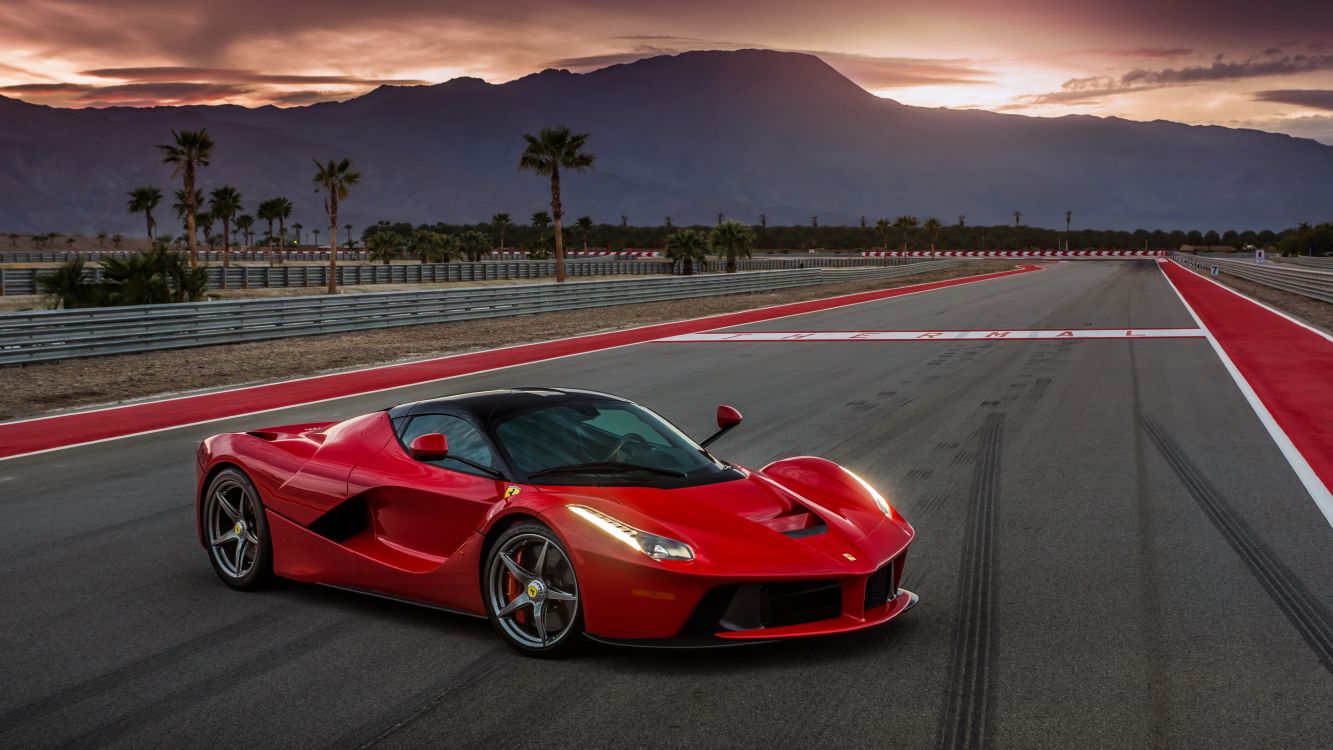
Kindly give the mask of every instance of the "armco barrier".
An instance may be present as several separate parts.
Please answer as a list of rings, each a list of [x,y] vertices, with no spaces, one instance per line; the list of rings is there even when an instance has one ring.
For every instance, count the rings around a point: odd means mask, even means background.
[[[1201,257],[1183,254],[1173,254],[1172,258],[1188,268],[1207,273],[1214,267],[1228,274],[1264,285],[1333,304],[1333,270],[1327,271],[1272,263],[1256,264],[1252,261],[1242,261],[1210,257]]]
[[[0,363],[23,363],[102,355],[150,351],[328,333],[425,324],[779,289],[859,279],[901,276],[958,265],[959,261],[945,260],[877,268],[823,269],[818,268],[654,278],[338,295],[330,295],[14,313],[0,315]]]
[[[1160,250],[1073,250],[1069,251],[1047,250],[975,250],[971,251],[953,250],[951,251],[868,251],[861,254],[868,257],[909,258],[1000,258],[1033,259],[1100,258],[1153,258],[1166,256],[1168,252]]]
[[[494,261],[423,264],[371,264],[338,266],[339,285],[405,284],[541,278],[555,276],[555,260],[541,261]],[[225,269],[217,265],[209,265],[209,289],[292,288],[316,288],[327,286],[328,268],[322,265],[235,266]],[[796,256],[791,258],[760,258],[739,260],[738,267],[742,271],[826,267],[885,266],[910,262],[905,258],[821,258],[813,256]],[[617,260],[571,259],[567,264],[567,274],[573,277],[611,275],[648,275],[673,273],[673,266],[669,261],[621,259]],[[37,293],[39,277],[54,273],[54,269],[0,269],[0,295],[28,295]],[[102,271],[98,266],[86,269],[87,279],[100,280]],[[711,261],[711,267],[720,271],[721,261]]]

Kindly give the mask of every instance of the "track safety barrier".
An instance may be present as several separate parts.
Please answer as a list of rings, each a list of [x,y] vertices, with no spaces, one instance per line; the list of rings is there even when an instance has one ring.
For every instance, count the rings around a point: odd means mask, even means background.
[[[142,352],[330,333],[438,323],[771,290],[865,279],[904,276],[958,265],[957,259],[879,267],[839,269],[814,268],[551,284],[501,285],[469,288],[292,297],[10,313],[0,315],[0,364],[39,362],[81,357]]]

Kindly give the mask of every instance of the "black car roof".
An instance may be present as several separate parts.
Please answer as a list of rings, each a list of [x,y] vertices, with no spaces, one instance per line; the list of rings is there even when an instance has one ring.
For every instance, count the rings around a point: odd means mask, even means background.
[[[629,400],[613,395],[589,390],[541,387],[524,387],[467,393],[397,405],[386,410],[391,418],[397,418],[422,414],[467,412],[482,422],[498,419],[539,406],[562,402],[584,401],[591,399],[625,401]]]

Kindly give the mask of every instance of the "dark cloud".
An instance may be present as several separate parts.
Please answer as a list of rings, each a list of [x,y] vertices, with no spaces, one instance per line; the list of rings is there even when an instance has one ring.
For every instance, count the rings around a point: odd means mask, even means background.
[[[267,74],[245,69],[177,66],[155,66],[151,67],[105,68],[82,71],[81,75],[138,82],[201,82],[224,83],[257,83],[283,85],[321,84],[372,85],[421,85],[429,82],[415,79],[383,79],[348,76],[318,75]]]
[[[1178,85],[1205,82],[1235,80],[1258,77],[1288,75],[1311,72],[1333,70],[1333,55],[1298,55],[1272,59],[1250,60],[1235,62],[1215,61],[1212,65],[1156,70],[1137,69],[1125,74],[1119,79],[1122,86]]]
[[[1257,101],[1280,103],[1313,109],[1319,109],[1333,111],[1333,90],[1308,90],[1288,89],[1286,90],[1268,90],[1257,92],[1251,97]]]
[[[1173,58],[1186,56],[1195,53],[1194,49],[1179,47],[1140,47],[1136,48],[1107,49],[1102,48],[1087,50],[1092,53],[1116,57],[1139,58]]]

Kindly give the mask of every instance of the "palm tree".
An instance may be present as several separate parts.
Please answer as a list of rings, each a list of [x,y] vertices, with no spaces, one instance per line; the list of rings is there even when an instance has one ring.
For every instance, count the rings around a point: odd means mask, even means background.
[[[881,233],[883,240],[883,246],[885,251],[887,251],[889,243],[889,231],[893,228],[893,224],[886,218],[881,218],[876,221],[876,229]]]
[[[210,214],[222,222],[223,230],[222,238],[223,242],[223,268],[229,268],[231,231],[231,222],[242,209],[241,194],[232,186],[223,185],[212,190],[210,194]],[[223,281],[225,286],[226,273],[223,273]]]
[[[542,232],[551,224],[551,218],[550,214],[544,211],[540,211],[532,214],[530,218],[530,225]]]
[[[353,225],[349,223],[344,225],[346,240],[346,247],[350,249],[355,247],[356,241],[353,237],[352,234]]]
[[[303,225],[299,223],[294,223],[293,228],[296,236],[295,240],[295,244],[299,246],[304,244],[302,235]]]
[[[894,228],[901,230],[903,237],[903,251],[906,252],[908,248],[909,232],[918,227],[918,219],[914,216],[904,215],[896,218],[894,222]]]
[[[16,233],[7,233],[7,237],[11,240],[11,246],[17,247],[17,240],[20,235]]]
[[[128,209],[130,213],[144,212],[147,226],[147,237],[151,240],[154,234],[155,221],[152,215],[153,209],[157,207],[162,199],[162,193],[158,188],[150,186],[144,186],[136,188],[128,193],[130,200],[128,204]]]
[[[274,199],[267,199],[259,203],[257,210],[257,215],[259,219],[267,222],[266,242],[272,249],[276,236],[273,231],[273,223],[276,219],[276,209]]]
[[[958,227],[962,228],[966,226],[966,214],[960,214],[957,216],[958,222]]]
[[[673,228],[672,217],[668,215],[664,219],[665,227],[669,229]]]
[[[923,227],[931,239],[931,251],[933,256],[935,249],[935,244],[938,240],[938,237],[943,225],[938,219],[932,217],[926,220]]]
[[[716,219],[715,226],[719,226],[724,220],[724,215],[720,212],[716,214]]]
[[[104,247],[104,243],[108,236],[108,233],[104,230],[99,230],[96,235],[100,247]]]
[[[865,216],[861,216],[859,222],[860,228],[863,230],[867,228],[867,220]]]
[[[476,230],[467,230],[454,237],[454,248],[470,261],[476,262],[481,260],[482,256],[490,251],[490,242],[486,235]]]
[[[1065,213],[1066,225],[1066,234],[1069,233],[1072,220],[1072,211],[1067,209]]]
[[[252,228],[255,221],[255,217],[249,214],[242,214],[236,218],[235,223],[237,229],[241,232],[244,239],[244,245],[248,250],[252,243]]]
[[[113,248],[119,250],[122,243],[124,239],[121,234],[117,233],[117,234],[112,235],[111,240],[113,244]]]
[[[359,182],[360,174],[352,169],[352,165],[349,159],[344,158],[340,161],[330,159],[325,165],[315,160],[317,172],[314,178],[318,191],[326,191],[325,209],[330,221],[330,258],[328,288],[328,294],[337,294],[337,280],[336,273],[337,255],[336,236],[339,200],[347,197],[350,186]]]
[[[592,167],[595,156],[583,150],[589,134],[575,134],[566,126],[555,128],[543,128],[537,137],[527,133],[523,136],[527,144],[519,162],[519,168],[533,171],[539,175],[551,176],[551,214],[554,220],[556,264],[556,280],[563,283],[566,279],[565,263],[561,222],[563,211],[560,188],[560,169],[565,169],[580,172]]]
[[[581,216],[576,221],[576,225],[581,231],[583,248],[585,254],[588,250],[588,244],[589,234],[593,226],[593,222],[590,216]]]
[[[818,223],[818,216],[814,214],[811,218],[811,228],[818,228],[819,224]]]
[[[759,216],[761,229],[767,229],[768,218],[765,214],[761,213]]]
[[[272,210],[275,218],[279,224],[279,235],[278,237],[279,247],[283,248],[283,253],[280,258],[285,257],[286,247],[286,241],[285,222],[291,215],[294,206],[289,198],[279,196],[272,199]]]
[[[314,238],[314,244],[317,251],[319,244],[318,237],[319,233],[319,229],[317,228],[312,229],[312,234]]]
[[[195,182],[197,168],[209,165],[214,144],[207,134],[207,130],[172,132],[174,143],[157,145],[164,155],[163,162],[174,165],[173,177],[182,176],[186,210],[186,216],[189,253],[192,269],[198,266],[196,229],[195,225],[197,209]]]
[[[620,215],[620,227],[628,227],[628,219],[627,215]]]
[[[1021,226],[1022,215],[1021,211],[1016,210],[1012,213],[1014,218],[1016,227]]]
[[[214,250],[214,246],[216,238],[212,231],[212,228],[216,217],[209,210],[201,210],[195,214],[195,221],[197,226],[202,229],[205,242],[209,244],[210,251]],[[202,195],[196,202],[202,206],[203,202]]]
[[[497,213],[491,217],[491,225],[498,234],[499,242],[499,251],[503,253],[505,249],[505,236],[507,228],[511,225],[511,216],[507,213]]]
[[[713,229],[709,237],[709,244],[712,251],[726,260],[726,272],[733,273],[737,271],[737,260],[741,257],[749,257],[754,237],[754,233],[748,225],[732,220],[725,220]]]
[[[386,265],[399,255],[400,237],[396,233],[388,231],[377,231],[367,238],[366,243],[369,259],[373,261],[380,260]]]
[[[188,231],[189,225],[187,217],[190,210],[185,191],[177,189],[174,193],[174,201],[172,205],[173,210],[184,231]],[[201,206],[206,201],[202,190],[196,190],[194,196],[194,205]]]
[[[672,261],[672,268],[679,261],[682,265],[682,275],[693,275],[695,262],[707,262],[708,240],[702,233],[696,230],[686,228],[666,237],[666,257]]]

